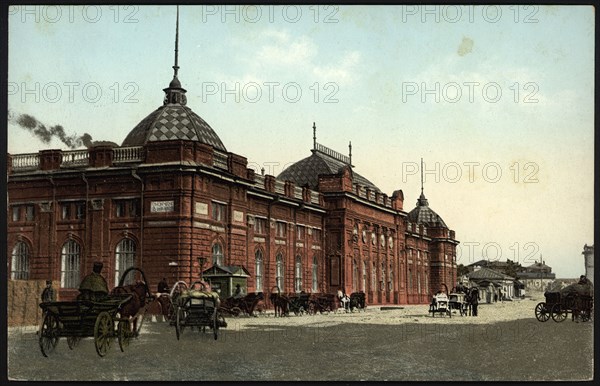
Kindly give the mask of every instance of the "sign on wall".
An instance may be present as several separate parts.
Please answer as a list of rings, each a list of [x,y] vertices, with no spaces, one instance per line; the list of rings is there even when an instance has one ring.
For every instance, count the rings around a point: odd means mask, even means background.
[[[195,210],[196,214],[204,215],[208,215],[208,203],[196,202],[195,206]]]
[[[174,202],[175,201],[172,200],[168,201],[152,201],[150,211],[153,213],[158,213],[173,212],[174,210]]]

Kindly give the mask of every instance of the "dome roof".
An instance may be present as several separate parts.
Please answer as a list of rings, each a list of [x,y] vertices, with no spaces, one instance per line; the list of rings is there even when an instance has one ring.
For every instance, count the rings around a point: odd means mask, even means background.
[[[294,182],[298,186],[303,186],[308,185],[311,190],[316,190],[318,186],[318,176],[321,174],[335,174],[348,164],[330,155],[313,148],[312,155],[293,164],[287,168],[276,177],[280,180],[286,180]],[[364,177],[353,171],[353,183],[365,186],[380,193],[380,189]]]
[[[417,206],[409,212],[407,217],[409,222],[414,223],[423,224],[429,227],[439,227],[448,228],[442,218],[434,211],[429,207],[428,201],[425,197],[422,191],[421,194],[417,202]]]
[[[168,104],[160,107],[145,118],[130,132],[123,142],[121,146],[140,146],[152,141],[183,140],[187,140],[198,141],[205,144],[210,145],[219,150],[226,151],[225,147],[213,129],[200,117],[189,108],[179,104]]]
[[[211,146],[222,151],[226,151],[225,147],[218,136],[210,126],[205,121],[186,106],[186,99],[185,94],[186,90],[182,88],[177,76],[175,75],[168,88],[164,89],[165,95],[163,105],[150,114],[134,127],[124,140],[121,146],[141,146],[153,141],[184,140],[198,141]]]

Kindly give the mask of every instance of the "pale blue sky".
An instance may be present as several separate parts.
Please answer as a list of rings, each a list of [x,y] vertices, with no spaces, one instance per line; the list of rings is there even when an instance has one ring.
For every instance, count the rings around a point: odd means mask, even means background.
[[[411,174],[423,156],[427,171],[424,191],[432,207],[444,218],[462,243],[458,261],[467,264],[485,257],[516,260],[528,266],[541,255],[560,277],[575,277],[584,272],[582,244],[593,243],[594,67],[594,9],[586,6],[487,7],[471,6],[441,7],[430,6],[246,7],[181,6],[180,13],[179,79],[188,91],[188,105],[212,126],[229,151],[248,157],[249,164],[277,175],[285,165],[310,155],[313,121],[317,122],[317,141],[345,154],[351,139],[355,169],[389,195],[401,188],[405,195],[405,211],[413,208],[420,191],[419,173]],[[163,90],[172,78],[175,7],[41,7],[11,7],[9,19],[9,110],[16,114],[29,113],[48,126],[62,124],[68,134],[90,133],[95,140],[109,140],[119,144],[137,123],[162,104]],[[27,153],[46,148],[67,148],[57,140],[46,145],[9,121],[8,128],[8,153]],[[475,165],[471,180],[468,165]],[[274,91],[270,102],[269,83]]]

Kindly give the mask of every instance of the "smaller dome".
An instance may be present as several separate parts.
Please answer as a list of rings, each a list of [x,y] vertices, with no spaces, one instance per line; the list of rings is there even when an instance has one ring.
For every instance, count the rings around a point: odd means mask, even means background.
[[[417,202],[417,206],[412,210],[408,214],[407,219],[412,223],[424,224],[428,227],[440,227],[448,229],[447,225],[439,215],[429,207],[429,203],[422,191],[421,194]]]

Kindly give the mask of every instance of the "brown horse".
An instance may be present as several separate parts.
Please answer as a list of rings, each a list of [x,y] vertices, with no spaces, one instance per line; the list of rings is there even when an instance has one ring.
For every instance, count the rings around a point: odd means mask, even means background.
[[[128,285],[115,287],[110,293],[114,295],[119,294],[130,294],[132,295],[131,299],[122,305],[120,312],[121,318],[126,318],[130,319],[132,331],[137,334],[138,330],[138,321],[144,314],[148,303],[153,300],[153,296],[150,293],[148,287],[144,281],[136,281],[136,283]],[[141,322],[139,327],[141,328]]]
[[[278,292],[274,292],[270,294],[269,299],[272,304],[274,308],[275,313],[275,317],[280,316],[286,316],[289,312],[289,301],[288,296],[282,295]]]

